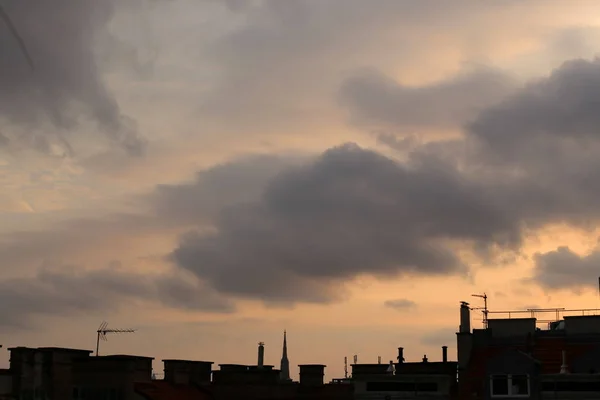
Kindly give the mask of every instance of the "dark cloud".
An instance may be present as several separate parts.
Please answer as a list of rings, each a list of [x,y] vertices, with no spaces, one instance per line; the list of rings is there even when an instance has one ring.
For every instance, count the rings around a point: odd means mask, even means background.
[[[546,78],[536,80],[500,104],[486,110],[468,127],[469,137],[467,144],[470,152],[468,162],[470,167],[495,185],[500,199],[515,217],[532,229],[551,223],[566,223],[588,228],[593,227],[600,216],[596,199],[600,193],[600,182],[596,178],[600,165],[600,142],[597,135],[597,126],[600,121],[595,110],[600,98],[600,61],[576,60],[565,63]]]
[[[508,245],[518,238],[518,231],[495,206],[483,187],[464,179],[454,166],[432,158],[425,164],[417,159],[412,165],[402,165],[374,152],[349,144],[328,150],[311,164],[279,175],[271,181],[257,202],[225,207],[220,213],[213,234],[189,233],[170,257],[176,264],[193,272],[220,291],[265,299],[311,300],[335,297],[327,284],[342,282],[364,273],[379,276],[397,275],[403,273],[426,274],[444,274],[464,271],[464,266],[443,242],[445,238],[475,242],[483,247],[494,244]]]
[[[545,253],[538,253],[534,256],[535,268],[535,272],[532,280],[547,289],[573,289],[594,288],[598,288],[598,278],[600,275],[600,252],[597,250],[585,256],[580,256],[565,246],[562,246],[553,251]]]
[[[170,185],[158,185],[149,199],[158,214],[163,218],[181,223],[210,223],[223,207],[251,202],[259,198],[269,182],[287,168],[304,162],[307,158],[296,155],[260,155],[256,156],[239,157],[236,161],[214,166],[197,174],[195,181],[189,183]]]
[[[35,277],[0,280],[0,298],[5,305],[0,312],[0,326],[18,328],[29,328],[38,315],[73,315],[96,312],[100,313],[117,309],[123,304],[134,305],[150,301],[159,302],[164,306],[202,312],[227,313],[233,311],[233,305],[228,301],[190,277],[183,277],[170,274],[153,274],[132,273],[121,267],[119,263],[112,263],[108,268],[86,271],[80,267],[42,268]]]
[[[544,141],[566,145],[575,141],[597,141],[597,129],[600,119],[595,110],[600,98],[600,60],[596,59],[592,61],[582,60],[572,60],[555,69],[549,77],[534,81],[526,87],[500,104],[483,111],[469,127],[469,131],[499,157],[507,158],[511,161],[526,161],[533,147]],[[540,151],[532,161],[538,161],[545,155]]]
[[[258,202],[222,208],[212,234],[189,233],[171,256],[177,264],[193,272],[220,291],[258,298],[295,298],[299,300],[334,297],[334,292],[321,286],[311,290],[312,282],[340,283],[362,273],[378,276],[405,272],[430,274],[454,272],[462,268],[460,261],[442,242],[448,240],[472,242],[481,255],[489,255],[489,248],[520,251],[523,235],[549,224],[563,223],[592,228],[600,216],[597,201],[600,187],[595,177],[600,166],[600,142],[595,138],[598,121],[594,106],[600,102],[600,62],[577,60],[563,64],[549,76],[530,83],[503,101],[480,112],[467,127],[465,139],[416,145],[409,143],[409,162],[399,164],[378,154],[349,145],[329,150],[311,164],[276,177],[267,187]],[[301,289],[291,287],[295,277],[302,278]]]
[[[80,1],[60,0],[49,2],[33,0],[8,1],[5,8],[17,28],[35,63],[35,71],[30,69],[14,38],[7,33],[6,27],[0,24],[0,118],[9,128],[2,133],[16,146],[30,146],[45,152],[53,152],[53,147],[58,146],[68,153],[72,151],[70,143],[74,129],[81,135],[81,122],[88,121],[94,122],[110,141],[121,146],[131,154],[140,154],[143,149],[143,141],[137,133],[135,121],[124,115],[114,97],[104,82],[102,73],[98,68],[94,51],[96,40],[106,29],[118,2],[111,0],[104,1],[84,0]]]
[[[372,129],[456,128],[471,120],[482,110],[498,102],[514,91],[518,85],[513,78],[499,71],[483,68],[478,68],[428,86],[411,87],[402,85],[379,71],[373,70],[364,71],[346,80],[340,89],[340,101],[351,110],[351,120],[358,125]]]
[[[384,306],[390,308],[397,310],[405,310],[414,308],[418,305],[415,302],[407,299],[394,299],[392,300],[388,300],[384,302]]]

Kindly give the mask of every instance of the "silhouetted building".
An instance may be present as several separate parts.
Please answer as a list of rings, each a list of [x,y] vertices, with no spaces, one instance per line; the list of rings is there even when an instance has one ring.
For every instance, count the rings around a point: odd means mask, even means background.
[[[12,375],[9,369],[0,369],[0,400],[12,399]]]
[[[530,310],[521,312],[531,314],[526,318],[501,318],[488,320],[487,329],[470,329],[468,307],[465,302],[461,307],[461,326],[457,335],[460,391],[460,399],[528,398],[535,399],[600,399],[600,316],[565,316],[562,320],[558,315],[570,312],[563,309]],[[546,321],[539,321],[534,315],[548,312],[554,314],[553,319]],[[544,323],[548,324],[542,330],[537,326]],[[518,311],[512,311],[509,316],[518,315]],[[586,310],[571,310],[578,313]]]
[[[42,398],[57,399],[72,399],[73,373],[73,364],[76,359],[89,357],[92,352],[87,350],[47,347],[38,348],[16,347],[10,349],[10,373],[12,377],[12,392],[15,397],[21,399],[38,399]]]
[[[398,363],[382,364],[352,364],[352,379],[354,387],[354,399],[358,400],[379,399],[408,399],[412,398],[427,399],[451,399],[455,397],[458,391],[457,372],[457,362],[451,362],[447,360],[447,348],[445,345],[442,349],[442,362],[430,362],[425,355],[421,362],[405,362],[403,347],[398,348]]]
[[[75,359],[73,365],[71,399],[76,400],[108,399],[113,400],[134,400],[138,398],[136,392],[136,384],[143,383],[148,383],[152,381],[152,364],[153,358],[129,355],[108,355]]]

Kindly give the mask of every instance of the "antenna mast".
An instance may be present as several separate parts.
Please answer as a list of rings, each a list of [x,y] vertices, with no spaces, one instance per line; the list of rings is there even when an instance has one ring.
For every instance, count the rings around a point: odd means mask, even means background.
[[[488,313],[489,313],[487,300],[488,298],[487,294],[485,292],[482,294],[472,294],[473,297],[477,297],[482,298],[484,302],[484,306],[483,307],[471,308],[471,310],[481,310],[483,315],[483,324],[485,329],[489,328],[488,327]]]
[[[97,330],[96,356],[100,355],[99,354],[99,346],[100,340],[107,341],[106,334],[113,333],[117,334],[120,333],[133,333],[137,330],[133,329],[107,329],[108,323],[105,321],[101,323],[101,324]]]
[[[348,370],[347,357],[344,357],[344,377],[347,378],[348,378]]]

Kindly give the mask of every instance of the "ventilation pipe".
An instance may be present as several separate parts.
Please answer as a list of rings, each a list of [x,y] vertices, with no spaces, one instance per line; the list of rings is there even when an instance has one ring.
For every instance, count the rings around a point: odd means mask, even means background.
[[[403,347],[399,347],[398,350],[398,355],[397,360],[398,358],[398,363],[400,364],[404,362],[403,349],[404,351]]]
[[[262,368],[264,365],[264,344],[263,342],[259,342],[258,349],[258,364],[257,362],[258,368]]]
[[[448,355],[447,350],[448,350],[448,346],[442,346],[442,361],[445,363],[447,363],[448,359]]]

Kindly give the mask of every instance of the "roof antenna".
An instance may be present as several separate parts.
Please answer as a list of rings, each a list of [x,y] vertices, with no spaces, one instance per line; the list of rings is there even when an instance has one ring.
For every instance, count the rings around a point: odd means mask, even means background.
[[[471,308],[471,310],[481,310],[483,315],[483,324],[485,329],[489,328],[488,327],[488,312],[489,314],[487,301],[488,297],[486,293],[482,293],[484,294],[473,294],[470,296],[482,298],[484,302],[484,306],[483,307]]]
[[[344,357],[344,376],[347,380],[348,376],[348,370],[347,357]]]
[[[16,28],[12,22],[9,16],[5,11],[0,3],[0,19],[2,19],[16,40],[22,52],[25,57],[27,62],[33,71],[35,69],[33,61],[22,38],[18,32]]]
[[[99,346],[100,340],[107,341],[106,334],[111,333],[133,333],[137,330],[133,329],[109,329],[107,328],[108,324],[106,321],[103,321],[97,330],[96,356],[100,355],[99,354]]]

